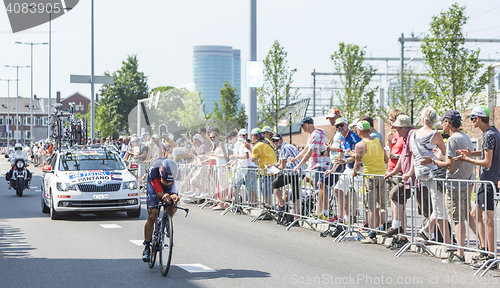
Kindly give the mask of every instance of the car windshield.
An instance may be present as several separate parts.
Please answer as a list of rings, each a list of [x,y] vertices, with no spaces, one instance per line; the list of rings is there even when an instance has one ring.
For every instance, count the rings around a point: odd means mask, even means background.
[[[59,170],[64,171],[75,171],[98,170],[121,170],[126,169],[124,165],[117,154],[109,151],[72,151],[61,154],[59,166]]]

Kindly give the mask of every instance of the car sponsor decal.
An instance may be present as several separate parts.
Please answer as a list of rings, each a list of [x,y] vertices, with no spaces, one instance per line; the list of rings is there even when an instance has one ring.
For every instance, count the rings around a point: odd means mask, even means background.
[[[111,178],[111,172],[105,171],[97,171],[95,172],[88,171],[84,172],[80,172],[69,175],[69,179],[72,184],[76,183],[92,181],[103,180],[110,180]]]
[[[121,181],[122,180],[122,176],[121,172],[112,172],[110,176],[111,178],[111,180]]]

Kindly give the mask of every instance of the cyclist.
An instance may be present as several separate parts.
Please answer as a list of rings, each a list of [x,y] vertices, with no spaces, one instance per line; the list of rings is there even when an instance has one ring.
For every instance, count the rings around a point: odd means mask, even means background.
[[[11,154],[10,161],[11,161],[11,165],[14,165],[16,159],[20,158],[24,159],[26,164],[28,164],[28,158],[26,152],[23,151],[23,147],[21,143],[16,143],[14,147],[15,151]],[[9,183],[9,184],[8,188],[11,189],[11,185],[10,180],[12,177],[13,170],[15,167],[13,166],[6,174],[6,179]],[[31,183],[32,173],[28,170],[27,166],[26,168],[28,184],[27,188],[29,189],[30,183]]]
[[[158,204],[160,199],[166,202],[172,201],[175,206],[179,202],[178,189],[181,176],[181,171],[176,162],[167,158],[156,158],[150,165],[148,170],[147,189],[147,201],[148,217],[144,229],[145,239],[143,243],[145,247],[143,253],[142,259],[145,263],[149,261],[151,252],[150,245],[154,227],[159,211]],[[172,207],[168,207],[168,211],[171,217],[173,217],[177,209]]]

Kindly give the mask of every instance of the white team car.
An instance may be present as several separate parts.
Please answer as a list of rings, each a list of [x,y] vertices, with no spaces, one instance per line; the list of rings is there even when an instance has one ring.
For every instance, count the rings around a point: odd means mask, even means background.
[[[76,212],[121,211],[127,212],[127,217],[139,217],[141,212],[141,204],[137,178],[130,172],[139,168],[136,164],[132,164],[128,167],[118,154],[112,150],[104,147],[79,147],[55,152],[46,165],[42,168],[43,174],[41,203],[42,213],[49,213],[52,220],[62,219],[61,214]]]

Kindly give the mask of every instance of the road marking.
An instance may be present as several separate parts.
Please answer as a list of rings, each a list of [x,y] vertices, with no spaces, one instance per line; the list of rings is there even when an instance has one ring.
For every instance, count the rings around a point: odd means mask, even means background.
[[[143,246],[143,244],[144,240],[129,240],[129,241],[138,246]]]
[[[80,213],[79,215],[83,217],[94,217],[97,215],[93,213]]]
[[[176,264],[175,266],[179,267],[185,270],[190,273],[196,273],[213,272],[217,272],[217,271],[210,268],[201,264]]]
[[[122,227],[116,224],[100,224],[100,226],[106,229],[121,228],[122,228]]]
[[[41,192],[40,188],[39,190],[35,190],[35,192],[40,193],[41,193]]]

